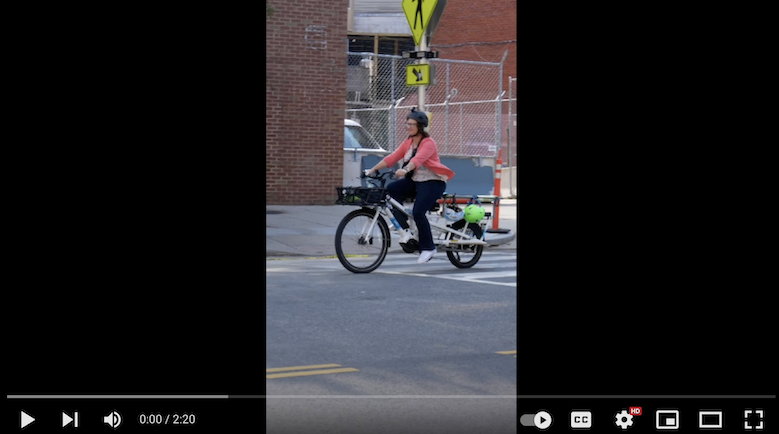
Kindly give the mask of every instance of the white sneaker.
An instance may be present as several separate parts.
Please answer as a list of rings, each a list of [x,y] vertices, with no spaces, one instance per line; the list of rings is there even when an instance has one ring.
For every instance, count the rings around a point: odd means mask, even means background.
[[[406,243],[411,239],[411,235],[409,230],[407,229],[400,229],[398,231],[400,235],[400,243]]]
[[[420,258],[419,256],[418,262],[419,264],[427,262],[436,254],[436,250],[424,250],[426,251],[421,251]]]

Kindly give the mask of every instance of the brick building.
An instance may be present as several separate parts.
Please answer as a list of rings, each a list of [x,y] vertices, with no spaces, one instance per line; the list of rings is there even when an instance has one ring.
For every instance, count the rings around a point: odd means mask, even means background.
[[[275,10],[266,20],[266,204],[329,205],[335,201],[335,187],[342,182],[345,96],[346,92],[347,13],[349,0],[312,2],[308,0],[270,0],[269,4]]]

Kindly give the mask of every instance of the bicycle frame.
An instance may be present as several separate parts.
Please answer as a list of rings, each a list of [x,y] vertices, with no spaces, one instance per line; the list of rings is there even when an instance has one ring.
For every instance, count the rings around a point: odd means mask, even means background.
[[[487,231],[483,231],[481,239],[476,238],[463,232],[430,220],[427,216],[430,212],[426,212],[426,217],[430,226],[439,232],[445,234],[445,239],[434,238],[434,245],[447,247],[473,245],[490,246],[484,240]],[[391,229],[395,227],[391,222],[393,215],[389,206],[392,206],[404,214],[408,218],[409,226],[417,230],[413,215],[406,211],[402,204],[387,194],[385,197],[386,205],[367,205],[362,207],[377,211],[371,221],[365,223],[361,233],[363,237],[372,232],[376,225],[380,214],[384,217],[387,224]],[[440,209],[439,217],[445,218],[445,210],[446,204],[444,203]],[[386,181],[382,180],[381,185],[373,183],[378,187],[383,188]],[[460,238],[458,239],[452,239],[453,234]]]
[[[448,247],[455,245],[479,245],[486,246],[489,244],[484,241],[450,227],[428,220],[431,228],[435,228],[440,232],[446,234],[446,239],[434,239],[434,244],[441,246]],[[392,214],[389,208],[385,206],[374,205],[374,206],[367,207],[378,211],[370,222],[366,222],[360,233],[364,234],[372,233],[380,214],[388,221],[391,221]],[[387,195],[386,200],[388,204],[397,209],[408,217],[411,224],[413,221],[413,216],[405,210],[401,203]],[[452,239],[452,235],[457,235],[460,239]],[[387,226],[392,226],[390,222]]]

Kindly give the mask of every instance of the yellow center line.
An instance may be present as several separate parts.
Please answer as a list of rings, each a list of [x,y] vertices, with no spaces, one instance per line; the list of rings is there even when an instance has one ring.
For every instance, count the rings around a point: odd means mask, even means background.
[[[324,364],[322,365],[298,366],[278,368],[272,368],[266,369],[266,373],[277,372],[290,371],[311,369],[332,368],[339,367],[342,365],[336,364]]]
[[[339,369],[335,369],[315,370],[311,371],[291,372],[275,374],[266,375],[266,379],[282,378],[286,377],[307,376],[314,375],[329,374],[349,372],[357,372],[360,370],[353,368],[341,368]]]
[[[511,351],[499,351],[495,353],[499,354],[503,354],[508,355],[513,354],[517,354],[517,351],[515,350]]]

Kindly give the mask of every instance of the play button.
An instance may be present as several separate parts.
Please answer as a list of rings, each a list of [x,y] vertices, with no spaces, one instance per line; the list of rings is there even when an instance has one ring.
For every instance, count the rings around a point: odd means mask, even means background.
[[[35,421],[35,418],[23,411],[20,412],[21,418],[20,425],[20,429],[22,429],[29,425],[31,423]]]
[[[548,412],[544,411],[539,411],[541,412],[536,413],[533,420],[534,424],[538,429],[543,430],[547,429],[551,426],[552,422],[552,416]]]

